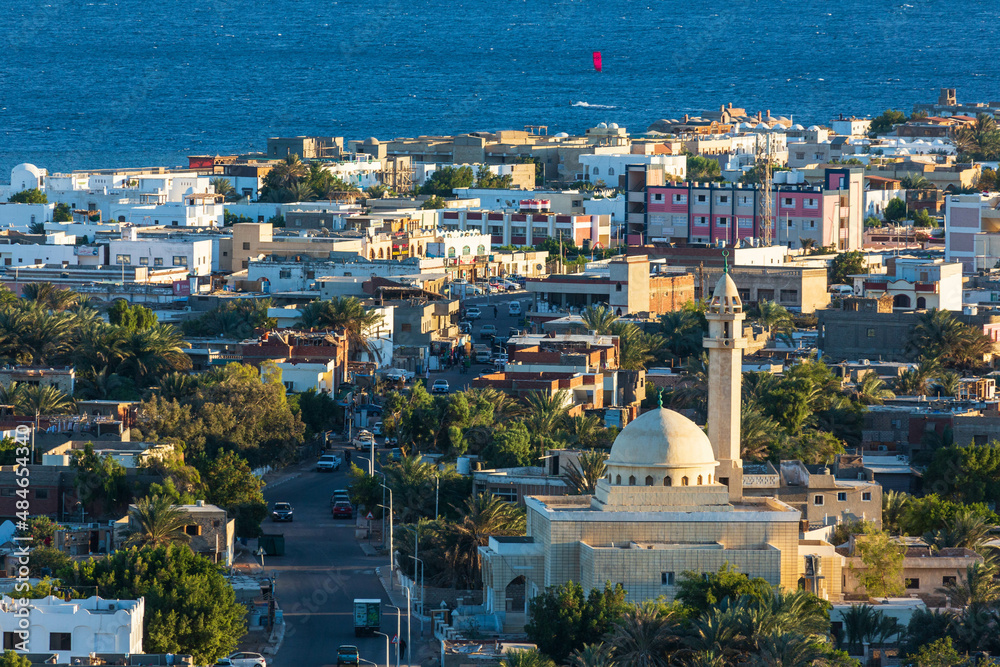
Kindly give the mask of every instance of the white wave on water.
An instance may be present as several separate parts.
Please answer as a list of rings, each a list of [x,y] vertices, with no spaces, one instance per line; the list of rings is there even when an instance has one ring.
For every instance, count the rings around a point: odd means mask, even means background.
[[[571,104],[571,106],[576,107],[607,110],[616,109],[619,107],[612,105],[591,104],[583,101],[576,101]]]

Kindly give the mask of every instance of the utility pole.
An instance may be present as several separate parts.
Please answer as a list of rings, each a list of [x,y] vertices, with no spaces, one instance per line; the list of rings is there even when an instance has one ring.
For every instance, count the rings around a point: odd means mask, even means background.
[[[773,175],[773,158],[771,140],[769,134],[764,137],[763,145],[761,145],[761,137],[757,134],[756,165],[756,169],[762,196],[762,221],[763,245],[769,247],[772,242],[772,227],[773,205],[772,197]]]

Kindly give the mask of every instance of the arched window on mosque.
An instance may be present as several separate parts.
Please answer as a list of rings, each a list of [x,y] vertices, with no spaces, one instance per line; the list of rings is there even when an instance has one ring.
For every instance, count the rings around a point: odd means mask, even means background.
[[[615,484],[617,485],[621,485],[621,477],[620,475],[616,475],[616,479]]]
[[[682,477],[682,486],[688,486],[689,484],[689,480],[687,476],[683,476],[685,477]]]
[[[647,476],[645,482],[646,486],[652,486],[654,482],[652,476]]]
[[[701,475],[699,475],[697,479],[697,485],[703,485],[703,476]]]
[[[629,478],[629,484],[630,486],[634,486],[636,484],[636,480],[635,476],[630,475]]]
[[[666,488],[672,486],[672,481],[671,477],[668,476],[664,478],[663,484]]]

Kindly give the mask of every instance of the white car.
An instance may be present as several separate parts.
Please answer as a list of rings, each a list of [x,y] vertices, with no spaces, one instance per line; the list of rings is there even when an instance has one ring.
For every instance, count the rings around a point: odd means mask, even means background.
[[[475,306],[467,308],[466,315],[467,320],[476,320],[482,318],[482,313],[479,307]]]
[[[332,454],[326,454],[321,456],[316,465],[316,470],[320,472],[331,472],[339,470],[342,462],[339,456]]]
[[[415,374],[414,372],[396,368],[392,368],[385,372],[385,378],[390,381],[395,382],[401,381],[405,382],[414,378]]]
[[[234,667],[268,667],[265,659],[260,653],[244,652],[238,652],[232,654],[227,658]]]
[[[431,393],[437,394],[440,393],[446,394],[449,393],[450,388],[447,380],[439,379],[434,382],[432,388]]]

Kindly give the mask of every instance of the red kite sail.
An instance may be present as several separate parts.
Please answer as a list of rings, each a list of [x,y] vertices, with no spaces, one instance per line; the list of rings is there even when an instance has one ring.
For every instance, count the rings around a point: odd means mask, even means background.
[[[602,72],[602,56],[600,51],[593,51],[593,63],[594,69],[598,72]]]

